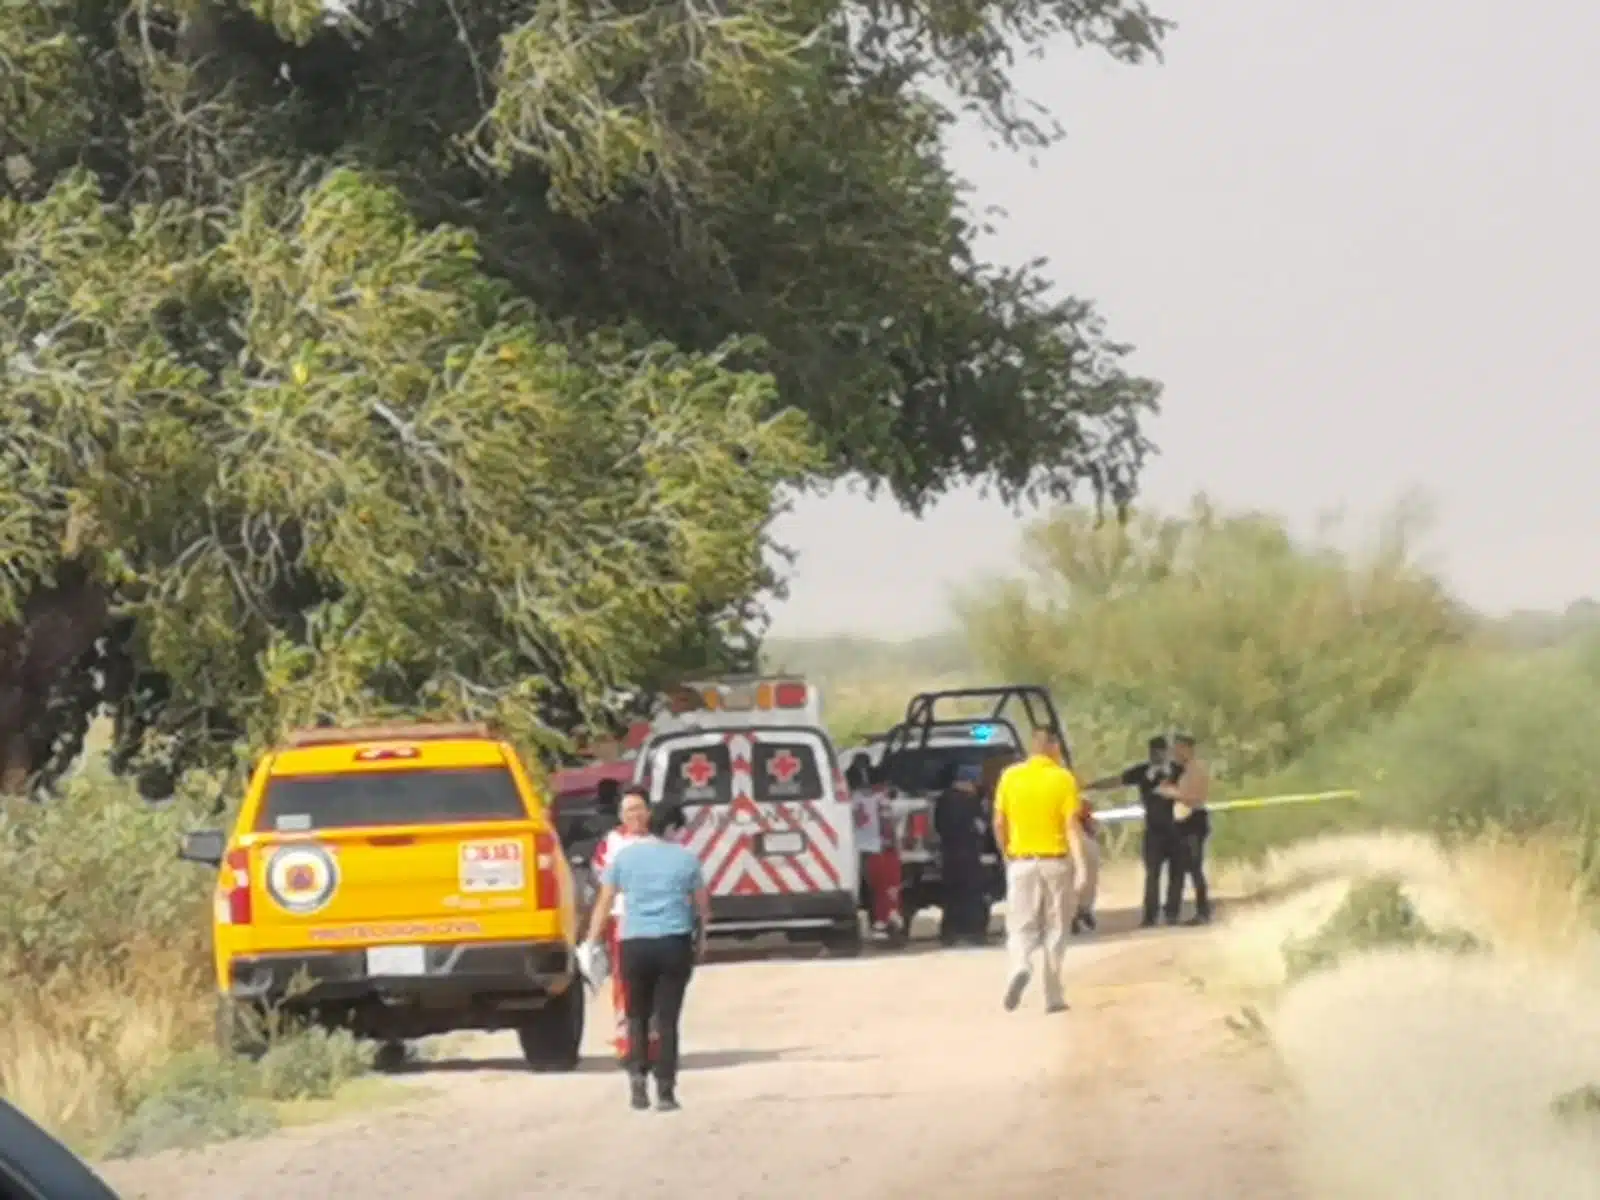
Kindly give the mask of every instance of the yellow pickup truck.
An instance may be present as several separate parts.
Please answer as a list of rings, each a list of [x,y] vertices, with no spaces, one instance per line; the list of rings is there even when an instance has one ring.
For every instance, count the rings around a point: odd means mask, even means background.
[[[510,745],[484,725],[421,724],[299,730],[258,764],[232,831],[205,830],[186,835],[179,857],[218,868],[213,930],[220,1041],[228,1051],[244,1053],[261,1048],[266,1031],[288,1021],[310,1021],[391,1043],[458,1030],[516,1029],[527,1064],[537,1071],[569,1071],[578,1065],[584,1018],[584,989],[573,954],[579,937],[573,880],[555,829],[531,777]]]

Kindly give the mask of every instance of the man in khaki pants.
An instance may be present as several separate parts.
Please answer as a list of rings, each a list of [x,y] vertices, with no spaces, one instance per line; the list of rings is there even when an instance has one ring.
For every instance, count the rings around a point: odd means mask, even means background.
[[[1032,756],[1004,771],[996,788],[994,815],[996,840],[1007,862],[1007,938],[1011,975],[1003,998],[1006,1011],[1015,1011],[1032,977],[1034,951],[1043,949],[1045,1001],[1048,1012],[1061,1012],[1067,1007],[1062,993],[1061,966],[1075,911],[1075,877],[1086,874],[1082,827],[1077,819],[1080,802],[1077,780],[1062,763],[1063,751],[1058,739],[1047,730],[1037,730],[1033,736]]]

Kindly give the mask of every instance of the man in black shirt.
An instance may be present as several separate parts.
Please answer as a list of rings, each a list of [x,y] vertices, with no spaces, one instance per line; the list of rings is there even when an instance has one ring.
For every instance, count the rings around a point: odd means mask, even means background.
[[[1196,756],[1196,740],[1192,735],[1180,734],[1174,740],[1173,755],[1174,775],[1172,783],[1162,785],[1159,791],[1175,808],[1175,840],[1180,878],[1193,878],[1197,911],[1189,925],[1204,925],[1211,919],[1208,885],[1204,869],[1205,845],[1210,833],[1208,804],[1210,777],[1209,767]],[[1182,882],[1178,887],[1178,902],[1181,906]]]
[[[1141,928],[1155,926],[1160,910],[1160,881],[1163,868],[1168,876],[1164,915],[1169,925],[1177,922],[1181,908],[1184,875],[1180,859],[1180,848],[1174,812],[1174,800],[1162,793],[1163,787],[1177,779],[1177,770],[1169,759],[1169,747],[1166,737],[1156,736],[1149,739],[1147,760],[1131,766],[1122,772],[1087,784],[1085,791],[1100,791],[1123,787],[1137,787],[1144,814],[1145,827],[1142,845],[1145,876]]]
[[[946,945],[966,944],[983,945],[987,941],[990,910],[982,862],[985,835],[985,816],[979,792],[978,769],[950,764],[941,776],[942,789],[934,805],[935,830],[939,839],[943,886],[941,941]]]

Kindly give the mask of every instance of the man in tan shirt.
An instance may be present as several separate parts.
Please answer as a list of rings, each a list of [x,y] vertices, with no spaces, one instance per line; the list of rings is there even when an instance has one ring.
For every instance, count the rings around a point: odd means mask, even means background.
[[[1204,870],[1205,845],[1210,833],[1208,805],[1210,777],[1208,765],[1197,757],[1195,737],[1180,733],[1173,740],[1172,759],[1179,772],[1175,781],[1157,788],[1158,794],[1173,800],[1178,850],[1177,863],[1180,872],[1178,892],[1180,905],[1184,876],[1193,881],[1195,894],[1195,915],[1187,924],[1198,925],[1209,923],[1211,916],[1208,886]]]

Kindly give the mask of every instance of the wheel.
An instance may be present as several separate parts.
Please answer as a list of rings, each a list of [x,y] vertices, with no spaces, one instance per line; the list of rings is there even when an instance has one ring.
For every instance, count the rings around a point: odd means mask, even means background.
[[[579,1066],[584,1025],[584,990],[581,981],[575,980],[563,993],[552,997],[545,1007],[533,1015],[516,1030],[525,1060],[532,1071],[546,1073],[573,1071]]]
[[[219,997],[216,1004],[215,1023],[215,1041],[218,1052],[225,1057],[260,1058],[267,1050],[270,1040],[268,1013],[259,1004],[237,1001],[230,997]]]
[[[410,1059],[410,1050],[406,1043],[400,1040],[388,1040],[381,1043],[374,1054],[373,1069],[380,1073],[398,1072],[406,1067]]]

